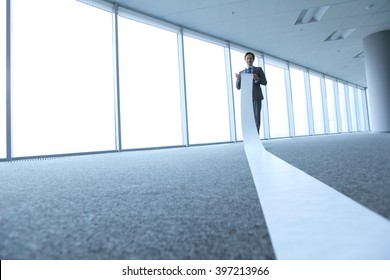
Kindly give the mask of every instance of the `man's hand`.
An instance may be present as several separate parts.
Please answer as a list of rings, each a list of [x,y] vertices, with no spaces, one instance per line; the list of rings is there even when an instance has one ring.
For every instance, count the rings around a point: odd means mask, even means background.
[[[253,73],[253,80],[257,80],[259,78],[258,75],[259,74]]]
[[[241,79],[240,74],[241,73],[235,73],[236,79],[239,80]]]

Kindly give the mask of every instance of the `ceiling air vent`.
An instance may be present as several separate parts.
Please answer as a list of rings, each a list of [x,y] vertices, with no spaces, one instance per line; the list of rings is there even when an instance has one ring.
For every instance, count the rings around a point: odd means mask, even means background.
[[[330,6],[322,6],[320,7],[316,7],[302,10],[295,23],[295,25],[302,24],[312,23],[315,22],[319,22],[325,14]]]
[[[357,28],[350,28],[352,29],[338,30],[333,32],[325,39],[325,43],[327,41],[333,41],[338,40],[345,39]]]

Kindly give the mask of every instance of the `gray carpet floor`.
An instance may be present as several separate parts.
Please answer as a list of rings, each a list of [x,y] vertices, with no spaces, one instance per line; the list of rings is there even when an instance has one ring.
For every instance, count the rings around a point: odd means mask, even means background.
[[[275,258],[260,204],[246,159],[242,143],[210,146],[92,155],[51,159],[8,162],[0,164],[0,259],[203,259],[271,259]]]
[[[236,259],[275,259],[274,253],[262,211],[244,151],[243,143],[184,148],[64,157],[60,158],[6,162],[0,163],[0,259]],[[390,134],[357,133],[323,136],[304,137],[263,141],[265,149],[390,220]]]
[[[377,213],[390,220],[390,133],[354,133],[352,134],[342,134],[293,138],[263,141],[264,147],[271,153],[321,181]]]

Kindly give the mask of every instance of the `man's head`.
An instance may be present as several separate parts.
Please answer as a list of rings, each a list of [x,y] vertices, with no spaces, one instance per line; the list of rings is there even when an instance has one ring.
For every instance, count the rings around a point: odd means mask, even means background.
[[[251,52],[247,52],[244,57],[245,60],[248,66],[249,67],[253,66],[253,63],[255,59],[255,55]]]

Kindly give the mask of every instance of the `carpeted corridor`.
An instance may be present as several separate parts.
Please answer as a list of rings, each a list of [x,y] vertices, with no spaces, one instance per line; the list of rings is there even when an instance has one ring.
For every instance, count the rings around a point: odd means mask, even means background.
[[[0,163],[0,259],[275,259],[273,248],[245,155],[242,143],[158,150],[126,152],[34,160],[24,160]],[[318,179],[379,214],[390,220],[390,134],[356,133],[263,141],[265,148],[270,152]]]

